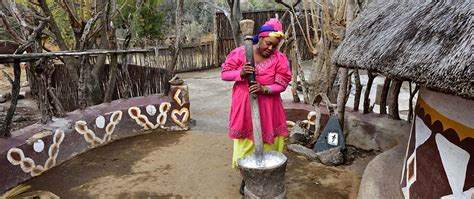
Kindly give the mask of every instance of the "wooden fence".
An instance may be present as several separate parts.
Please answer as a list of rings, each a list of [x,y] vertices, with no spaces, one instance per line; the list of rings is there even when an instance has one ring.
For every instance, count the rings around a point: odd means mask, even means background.
[[[215,31],[217,35],[217,61],[219,66],[224,62],[226,57],[232,49],[236,47],[234,43],[230,24],[224,14],[225,13],[216,13],[216,29]],[[284,15],[285,11],[257,11],[255,12],[242,12],[243,19],[251,19],[255,21],[254,30],[254,34],[269,18],[274,18],[276,13],[280,18]],[[305,42],[303,35],[300,28],[296,24],[296,32],[297,38],[300,54],[303,60],[307,60],[312,58],[312,54],[309,50],[308,46]],[[288,15],[282,22],[285,30],[287,29],[290,24],[291,19]],[[299,20],[303,29],[307,26],[303,16],[298,16]],[[308,23],[312,24],[311,19]]]
[[[130,79],[124,78],[124,71],[119,63],[119,70],[117,76],[115,89],[113,97],[114,100],[122,98],[121,93],[128,92],[131,97],[145,96],[147,95],[164,93],[168,83],[165,80],[166,70],[161,68],[157,68],[133,65],[128,65],[128,68]],[[51,78],[51,85],[54,89],[56,95],[66,112],[75,110],[79,107],[79,103],[77,82],[72,82],[70,76],[69,72],[64,65],[60,64],[55,65],[55,70]],[[100,85],[102,93],[105,93],[108,77],[104,75],[104,77],[100,78]],[[109,74],[109,65],[106,65],[103,74]],[[129,83],[129,91],[124,91],[125,84]]]

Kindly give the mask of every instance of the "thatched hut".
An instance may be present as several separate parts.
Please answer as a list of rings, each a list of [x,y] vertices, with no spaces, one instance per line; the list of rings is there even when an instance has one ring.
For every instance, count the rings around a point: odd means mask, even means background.
[[[342,67],[365,69],[379,72],[390,78],[418,83],[421,87],[415,110],[415,114],[405,159],[402,173],[401,190],[405,198],[472,198],[474,191],[474,99],[473,32],[473,4],[470,0],[452,1],[389,1],[373,0],[348,28],[345,40],[340,45],[333,57],[333,62]]]

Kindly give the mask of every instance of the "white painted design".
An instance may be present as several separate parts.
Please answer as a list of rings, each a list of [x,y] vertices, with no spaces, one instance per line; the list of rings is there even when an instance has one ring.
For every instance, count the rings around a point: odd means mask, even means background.
[[[474,187],[464,192],[462,196],[456,196],[453,194],[441,197],[441,199],[472,199],[474,196]]]
[[[328,134],[327,141],[328,139],[328,144],[329,144],[333,146],[337,146],[338,144],[338,134],[335,132],[329,132]]]
[[[33,148],[35,152],[39,153],[43,151],[44,149],[45,144],[44,143],[41,139],[36,140],[33,144]]]
[[[186,103],[183,97],[183,99],[180,98],[181,90],[182,89],[177,89],[177,91],[175,93],[174,98],[177,103],[181,106],[182,106]]]
[[[413,131],[415,124],[412,124],[409,137],[407,146],[405,155],[403,163],[401,178],[400,183],[401,185],[405,177],[405,170],[407,162],[410,145],[412,137],[414,132]],[[416,123],[416,120],[413,120],[414,123]]]
[[[171,116],[172,116],[172,120],[178,125],[182,128],[184,129],[186,128],[186,124],[188,121],[190,114],[189,115],[189,110],[185,107],[184,107],[180,110],[173,110]],[[182,116],[182,118],[181,120],[177,117],[178,115]]]
[[[409,199],[409,191],[407,187],[404,187],[400,190],[402,190],[402,193],[405,199]]]
[[[415,150],[421,145],[426,142],[431,135],[431,131],[425,124],[422,119],[417,116],[415,120]]]
[[[112,122],[118,124],[122,118],[122,111],[116,111],[112,114],[111,114],[110,118],[110,122]]]
[[[11,148],[7,153],[7,158],[12,165],[20,165],[21,169],[26,173],[30,173],[34,177],[40,175],[44,171],[52,167],[56,164],[56,159],[59,152],[59,147],[64,139],[65,135],[62,130],[58,129],[53,136],[53,142],[48,151],[49,158],[46,160],[44,168],[42,165],[36,165],[35,161],[30,158],[25,156],[22,149],[16,148]],[[44,143],[42,140],[38,140],[34,143],[33,147],[36,152],[42,152],[44,149]]]
[[[7,160],[13,165],[17,165],[21,164],[21,161],[25,158],[24,154],[22,150],[18,148],[11,148],[7,153]],[[12,156],[15,156],[19,159],[17,159]],[[12,155],[15,154],[17,155]]]
[[[168,112],[171,108],[171,103],[167,102],[164,102],[160,104],[159,109],[160,113],[157,117],[157,122],[155,126],[155,128],[161,127],[159,128],[165,129],[165,127],[164,126],[167,120],[167,116]]]
[[[415,152],[408,158],[406,167],[407,173],[406,178],[407,180],[406,185],[407,183],[408,192],[412,184],[416,181],[417,173],[416,156],[416,152]],[[411,178],[409,176],[411,175],[410,170],[410,165],[413,164],[413,174]]]
[[[105,118],[102,116],[100,116],[96,118],[95,123],[96,121],[96,126],[101,129],[105,127]]]
[[[155,106],[153,105],[149,105],[147,106],[146,107],[146,111],[150,116],[154,116],[156,114],[157,110]]]
[[[435,138],[438,149],[445,172],[454,197],[457,198],[461,198],[463,195],[463,189],[466,176],[467,166],[470,158],[470,154],[461,148],[452,143],[448,140],[441,134],[436,134]]]

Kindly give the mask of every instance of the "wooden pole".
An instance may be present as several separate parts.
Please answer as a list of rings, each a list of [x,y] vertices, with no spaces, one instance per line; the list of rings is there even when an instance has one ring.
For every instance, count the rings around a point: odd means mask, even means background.
[[[263,144],[261,128],[260,119],[260,115],[258,103],[257,94],[250,94],[250,100],[252,116],[252,124],[254,136],[255,154],[257,166],[263,166]],[[255,66],[254,64],[252,35],[253,33],[254,21],[250,20],[242,20],[240,23],[240,28],[242,32],[245,36],[244,43],[245,48],[246,62],[250,64],[253,68]],[[251,82],[255,81],[255,72],[248,77],[249,87],[251,84]]]
[[[18,98],[20,90],[20,80],[21,74],[20,61],[17,59],[15,59],[14,66],[14,79],[12,87],[12,98],[11,103],[6,116],[5,121],[4,127],[2,135],[3,137],[7,137],[11,136],[10,132],[11,128],[11,124],[13,117],[15,111],[17,106]]]

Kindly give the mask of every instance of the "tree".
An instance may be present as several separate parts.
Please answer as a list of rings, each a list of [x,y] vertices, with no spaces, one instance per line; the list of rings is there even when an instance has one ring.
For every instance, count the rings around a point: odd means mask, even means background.
[[[132,37],[135,38],[135,43],[138,45],[142,45],[146,43],[146,41],[159,40],[163,39],[166,30],[165,19],[166,16],[164,11],[161,8],[162,1],[160,0],[131,1],[127,0],[118,0],[117,2],[122,8],[118,14],[120,16],[114,19],[114,22],[121,25],[123,29],[126,28],[127,21],[130,17],[131,31],[133,33]]]
[[[222,11],[228,20],[231,26],[231,30],[233,37],[235,45],[236,46],[240,46],[243,40],[242,39],[242,34],[240,31],[240,27],[239,23],[242,19],[240,0],[226,0],[227,6],[225,7],[221,6],[216,3],[211,2],[207,1],[200,1],[200,3],[205,3],[213,7],[218,10]]]
[[[181,45],[182,41],[181,36],[183,12],[183,8],[184,0],[179,0],[177,1],[176,18],[176,29],[175,29],[177,33],[176,38],[174,44],[171,48],[173,57],[172,60],[171,64],[167,67],[167,79],[170,80],[175,74],[176,67],[181,49]],[[169,88],[167,88],[167,93],[169,90]]]
[[[28,49],[34,52],[37,52],[41,45],[40,38],[42,32],[50,18],[47,18],[39,16],[34,16],[26,18],[22,9],[18,7],[15,2],[9,2],[10,4],[8,9],[5,4],[1,3],[2,10],[9,10],[12,17],[18,22],[19,28],[15,31],[7,18],[7,15],[0,10],[0,17],[2,24],[11,36],[19,45],[13,54],[21,54]],[[13,79],[5,73],[4,74],[12,85],[12,100],[5,119],[5,124],[0,130],[0,137],[10,137],[11,123],[17,105],[20,88],[20,79],[21,75],[20,60],[15,60],[14,65],[14,79]]]

